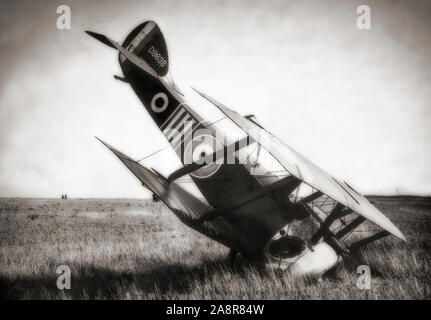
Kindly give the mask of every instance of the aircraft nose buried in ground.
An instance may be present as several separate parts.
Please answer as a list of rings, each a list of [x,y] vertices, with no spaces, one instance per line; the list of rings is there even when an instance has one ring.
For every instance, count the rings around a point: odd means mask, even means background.
[[[162,200],[171,211],[185,224],[231,249],[230,257],[234,259],[238,254],[245,259],[259,260],[274,268],[287,270],[296,275],[321,275],[349,256],[353,250],[390,234],[405,241],[404,236],[388,218],[348,184],[332,177],[274,136],[259,124],[254,116],[242,116],[203,93],[196,91],[226,116],[222,119],[243,130],[243,138],[235,140],[215,124],[208,121],[196,109],[189,105],[170,77],[168,52],[164,37],[158,25],[152,21],[146,21],[134,29],[121,45],[103,35],[87,31],[88,34],[105,44],[119,51],[119,61],[124,77],[115,77],[130,84],[152,118],[177,154],[183,165],[168,177],[163,176],[153,169],[148,169],[119,151],[104,143],[158,199]],[[188,174],[205,199],[204,201],[183,189],[174,181]]]

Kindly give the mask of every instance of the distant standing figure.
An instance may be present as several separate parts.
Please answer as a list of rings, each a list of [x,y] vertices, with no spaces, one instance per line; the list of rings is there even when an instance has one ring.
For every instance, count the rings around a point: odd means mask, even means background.
[[[64,197],[64,199],[67,199],[67,194],[65,194]]]
[[[62,193],[61,198],[64,199],[64,195]]]

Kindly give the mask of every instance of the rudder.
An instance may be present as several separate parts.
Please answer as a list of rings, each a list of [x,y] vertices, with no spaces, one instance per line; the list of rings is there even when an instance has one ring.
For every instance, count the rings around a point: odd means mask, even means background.
[[[138,26],[127,36],[122,45],[126,49],[142,59],[158,74],[156,75],[163,77],[168,73],[169,67],[168,52],[166,42],[162,33],[158,25],[152,21],[146,21]],[[123,69],[128,67],[130,63],[120,52],[119,57],[120,64]]]

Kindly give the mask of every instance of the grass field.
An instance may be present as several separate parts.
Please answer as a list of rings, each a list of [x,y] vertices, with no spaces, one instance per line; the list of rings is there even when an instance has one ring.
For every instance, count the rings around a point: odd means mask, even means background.
[[[372,197],[375,203],[403,232],[408,240],[408,244],[391,237],[376,242],[351,259],[340,266],[336,276],[318,281],[303,279],[292,279],[288,275],[260,269],[249,265],[241,265],[231,268],[226,262],[227,248],[212,241],[185,226],[171,213],[160,204],[144,200],[122,199],[76,199],[68,200],[46,199],[0,199],[0,294],[3,299],[237,299],[421,299],[431,298],[431,198],[411,197]],[[356,286],[356,268],[362,264],[370,265],[372,275],[371,290],[359,290]],[[57,278],[56,267],[66,264],[71,270],[71,290],[59,290],[56,285]]]

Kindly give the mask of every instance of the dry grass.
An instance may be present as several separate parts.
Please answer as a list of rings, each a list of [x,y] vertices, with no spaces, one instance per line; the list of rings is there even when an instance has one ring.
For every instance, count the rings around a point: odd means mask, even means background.
[[[398,197],[394,198],[375,198],[376,203],[404,232],[410,242],[404,244],[393,238],[382,239],[339,267],[336,278],[315,281],[304,279],[292,279],[286,275],[263,270],[247,265],[231,268],[224,262],[228,250],[185,226],[171,213],[157,204],[144,200],[119,199],[115,200],[86,199],[64,200],[16,199],[0,199],[0,286],[2,298],[13,299],[206,299],[422,299],[431,297],[431,255],[430,251],[431,213],[431,198]],[[356,288],[356,267],[361,264],[370,265],[372,272],[372,290],[360,290]],[[64,264],[68,265],[72,273],[72,290],[59,290],[56,286],[56,267]]]

